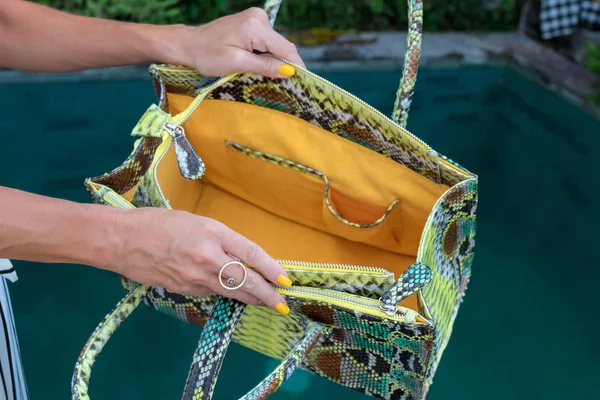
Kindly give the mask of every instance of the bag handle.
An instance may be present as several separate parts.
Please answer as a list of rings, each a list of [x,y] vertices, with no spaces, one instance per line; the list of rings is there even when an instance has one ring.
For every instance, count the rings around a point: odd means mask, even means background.
[[[148,286],[140,285],[130,291],[113,309],[102,321],[96,328],[87,341],[76,363],[71,385],[73,400],[89,400],[89,395],[88,393],[91,370],[97,357],[107,342],[121,324],[135,309],[139,304],[147,295],[150,289]]]
[[[218,301],[202,332],[193,360],[184,393],[184,400],[211,399],[219,370],[231,338],[246,305],[232,299],[222,297]],[[122,323],[146,297],[151,290],[149,286],[139,285],[128,293],[99,324],[86,343],[77,360],[72,380],[72,400],[89,400],[89,381],[94,362],[110,338]],[[324,332],[324,328],[316,323],[303,320],[305,327],[304,335],[277,368],[241,399],[246,400],[261,398],[264,394],[269,395],[278,389],[281,385],[295,370],[317,342]]]
[[[204,328],[193,358],[184,391],[183,400],[210,400],[212,396],[223,360],[236,327],[246,306],[245,304],[233,299],[221,297],[214,307],[209,320]],[[241,399],[248,400],[267,397],[276,391],[295,370],[317,342],[324,332],[324,327],[314,322],[302,319],[301,322],[305,329],[304,334],[285,359],[281,362],[279,366]]]
[[[396,98],[392,115],[392,120],[397,123],[403,128],[406,128],[408,116],[416,81],[422,41],[423,7],[423,0],[407,0],[408,6],[408,32],[406,44],[406,50],[404,58],[402,77],[396,94]],[[281,4],[282,0],[266,0],[264,6],[264,11],[268,14],[271,26],[274,26],[277,14]]]

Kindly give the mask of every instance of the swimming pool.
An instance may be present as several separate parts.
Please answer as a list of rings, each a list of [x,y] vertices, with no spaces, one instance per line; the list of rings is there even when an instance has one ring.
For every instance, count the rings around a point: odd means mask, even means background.
[[[600,202],[600,187],[594,155],[600,147],[600,122],[510,67],[468,67],[456,68],[421,69],[408,127],[412,132],[438,150],[481,176],[476,253],[472,280],[428,399],[534,399],[587,398],[593,391],[599,357],[596,283],[600,278],[600,256],[595,252]],[[109,81],[0,84],[1,171],[0,184],[73,201],[90,202],[82,183],[84,178],[105,172],[121,163],[132,149],[131,128],[155,97],[148,79],[125,79]],[[32,398],[59,399],[69,398],[71,374],[78,354],[90,333],[123,294],[117,275],[81,266],[15,263],[20,279],[11,289],[27,378]],[[91,396],[95,399],[179,399],[200,330],[141,306],[120,329],[99,358],[91,381]],[[322,75],[387,114],[391,113],[399,72],[394,70],[364,70],[358,71],[322,71]],[[214,398],[223,399],[236,398],[255,385],[276,362],[233,343],[225,361]],[[362,395],[300,370],[275,394],[274,399],[326,398],[367,399]]]

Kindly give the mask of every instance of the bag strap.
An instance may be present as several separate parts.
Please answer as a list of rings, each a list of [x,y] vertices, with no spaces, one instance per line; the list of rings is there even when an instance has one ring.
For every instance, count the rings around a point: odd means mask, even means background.
[[[217,302],[208,321],[204,327],[194,355],[185,386],[183,400],[190,400],[211,399],[223,360],[236,327],[241,318],[246,305],[242,302],[221,297]]]
[[[237,324],[241,318],[242,313],[246,305],[236,300],[221,297],[215,306],[209,320],[204,328],[193,358],[184,391],[183,400],[207,400],[211,399],[224,358]],[[302,323],[305,328],[304,334],[281,364],[253,389],[244,396],[242,400],[259,399],[266,398],[280,387],[301,363],[305,356],[312,349],[324,332],[324,327],[314,322],[310,322],[303,319]]]
[[[397,304],[403,300],[421,289],[430,283],[433,278],[433,271],[425,264],[421,262],[416,262],[407,268],[394,284],[384,293],[380,299],[380,306],[384,311],[388,310],[392,311],[396,309]]]
[[[121,324],[133,311],[147,295],[150,289],[148,286],[140,285],[130,291],[113,309],[96,328],[86,343],[76,363],[72,381],[72,400],[89,400],[88,389],[91,370],[97,357],[107,342]]]
[[[407,0],[408,6],[408,33],[406,43],[406,49],[404,59],[402,77],[397,92],[392,116],[392,120],[397,123],[403,128],[406,128],[409,111],[415,86],[422,42],[423,4],[422,0]],[[271,25],[274,26],[275,20],[282,1],[283,0],[266,0],[264,6],[264,11],[268,14]]]
[[[230,298],[219,298],[202,332],[193,360],[184,393],[184,400],[211,399],[219,370],[236,326],[246,305]],[[72,400],[89,400],[89,380],[94,362],[110,338],[121,324],[146,297],[151,290],[149,286],[139,285],[128,293],[99,324],[86,343],[76,363],[72,381]],[[280,365],[253,389],[244,396],[242,400],[252,400],[266,397],[277,390],[302,362],[304,358],[316,344],[324,332],[324,327],[316,323],[303,320],[305,331],[303,336]]]

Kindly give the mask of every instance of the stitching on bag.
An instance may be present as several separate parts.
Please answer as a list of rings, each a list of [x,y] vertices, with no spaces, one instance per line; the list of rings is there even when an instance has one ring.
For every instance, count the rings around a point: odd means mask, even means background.
[[[324,199],[327,207],[332,214],[340,221],[350,226],[358,228],[370,228],[382,224],[394,207],[400,204],[400,200],[396,199],[390,204],[382,216],[372,223],[366,224],[360,224],[349,221],[340,215],[333,207],[329,199],[330,189],[330,185],[329,180],[325,174],[319,171],[295,162],[291,160],[252,149],[231,141],[225,141],[225,146],[248,156],[277,165],[295,170],[299,172],[319,178],[325,183],[325,190]]]

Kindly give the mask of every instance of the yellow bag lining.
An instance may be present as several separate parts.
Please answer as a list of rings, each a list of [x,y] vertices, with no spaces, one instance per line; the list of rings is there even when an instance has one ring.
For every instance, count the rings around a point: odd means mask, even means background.
[[[435,202],[448,189],[381,155],[288,114],[262,107],[232,101],[204,100],[183,126],[188,139],[206,164],[206,173],[201,180],[189,181],[180,176],[173,145],[169,148],[157,168],[157,176],[163,193],[173,208],[216,219],[260,245],[274,258],[320,263],[333,263],[380,267],[394,273],[397,277],[415,261],[422,230]],[[171,115],[184,111],[194,98],[170,93],[168,99]],[[323,173],[329,183],[330,208],[325,202],[326,186],[322,177],[293,168],[295,163]],[[261,153],[283,158],[289,165],[259,158]],[[409,301],[413,309],[418,309],[414,298]]]

